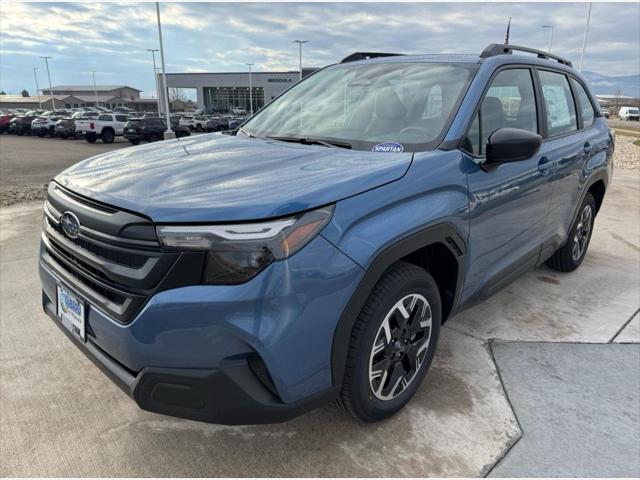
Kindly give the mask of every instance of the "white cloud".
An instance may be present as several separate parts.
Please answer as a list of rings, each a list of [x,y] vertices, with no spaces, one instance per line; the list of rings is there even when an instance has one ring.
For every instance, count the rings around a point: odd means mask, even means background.
[[[585,3],[419,3],[163,3],[161,7],[168,71],[220,71],[243,70],[245,62],[254,62],[257,70],[293,70],[297,68],[297,46],[291,42],[295,39],[310,40],[304,51],[305,65],[322,66],[336,61],[354,51],[387,51],[417,53],[478,53],[489,43],[502,41],[508,17],[513,16],[511,42],[545,49],[549,33],[539,26],[550,23],[555,25],[554,52],[579,61],[586,11]],[[148,48],[158,48],[154,3],[19,3],[1,2],[0,7],[0,87],[6,91],[19,92],[30,80],[32,66],[43,67],[40,55],[52,55],[51,64],[53,83],[88,83],[91,70],[98,70],[98,81],[105,83],[127,83],[151,93],[155,89]],[[638,3],[594,3],[585,69],[608,75],[635,74],[640,70],[639,24],[640,7]]]

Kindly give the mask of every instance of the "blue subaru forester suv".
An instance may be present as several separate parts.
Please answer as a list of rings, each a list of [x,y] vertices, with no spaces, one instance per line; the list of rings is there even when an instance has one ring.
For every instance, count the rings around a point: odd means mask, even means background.
[[[613,137],[584,79],[562,58],[522,47],[492,44],[479,55],[406,55],[357,53],[300,81],[230,135],[216,133],[124,149],[92,157],[67,169],[51,182],[45,204],[40,259],[44,310],[78,347],[145,410],[207,422],[242,424],[283,421],[333,399],[361,421],[378,421],[403,408],[420,386],[435,353],[441,324],[455,313],[486,298],[528,270],[544,263],[560,271],[574,271],[585,258],[594,223],[612,174]]]

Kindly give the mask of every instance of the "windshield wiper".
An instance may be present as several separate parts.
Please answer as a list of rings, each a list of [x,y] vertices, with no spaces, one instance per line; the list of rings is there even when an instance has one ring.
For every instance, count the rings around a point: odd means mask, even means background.
[[[241,127],[239,127],[238,130],[251,139],[256,138],[254,134],[249,132],[248,132]]]
[[[314,138],[297,137],[275,136],[267,136],[267,138],[274,140],[287,142],[298,143],[309,145],[314,144],[321,145],[332,148],[342,148],[351,149],[352,145],[347,142],[338,141],[326,139]]]

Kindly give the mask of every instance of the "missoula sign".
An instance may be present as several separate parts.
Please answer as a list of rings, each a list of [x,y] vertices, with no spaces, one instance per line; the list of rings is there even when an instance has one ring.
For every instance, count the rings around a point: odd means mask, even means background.
[[[293,79],[289,78],[268,78],[267,81],[269,83],[291,83]]]

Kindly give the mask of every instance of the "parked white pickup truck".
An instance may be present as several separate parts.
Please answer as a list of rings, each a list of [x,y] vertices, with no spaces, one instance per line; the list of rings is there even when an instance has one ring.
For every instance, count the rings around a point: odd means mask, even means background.
[[[76,133],[82,134],[88,142],[95,143],[98,138],[101,138],[103,143],[112,143],[116,136],[123,136],[124,125],[128,120],[128,115],[116,113],[102,113],[96,118],[80,119],[76,120]]]

